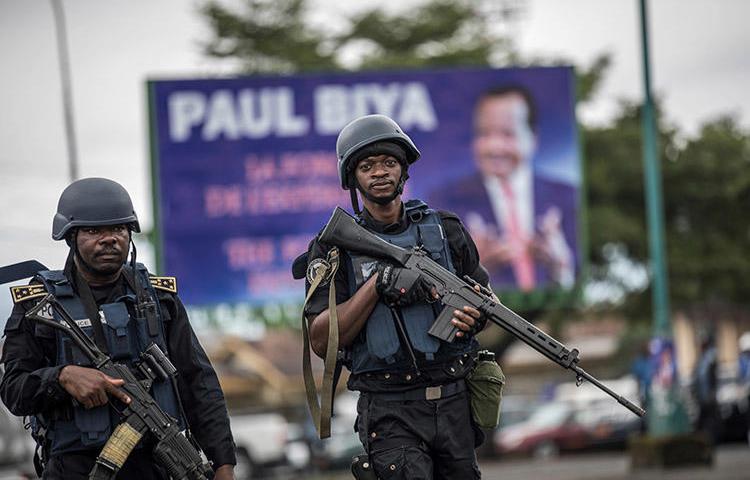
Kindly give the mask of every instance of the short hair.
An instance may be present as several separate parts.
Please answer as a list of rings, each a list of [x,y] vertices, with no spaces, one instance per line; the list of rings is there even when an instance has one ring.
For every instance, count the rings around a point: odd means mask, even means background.
[[[513,94],[517,94],[522,97],[528,108],[528,113],[527,122],[532,131],[536,131],[537,127],[537,110],[536,103],[528,89],[522,86],[515,84],[496,86],[484,91],[478,98],[475,104],[475,109],[482,101],[489,99]]]

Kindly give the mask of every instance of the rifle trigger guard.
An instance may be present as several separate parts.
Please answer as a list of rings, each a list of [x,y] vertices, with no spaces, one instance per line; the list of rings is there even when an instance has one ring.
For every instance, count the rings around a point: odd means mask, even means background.
[[[576,387],[580,387],[583,383],[584,380],[582,376],[578,374],[576,376]]]

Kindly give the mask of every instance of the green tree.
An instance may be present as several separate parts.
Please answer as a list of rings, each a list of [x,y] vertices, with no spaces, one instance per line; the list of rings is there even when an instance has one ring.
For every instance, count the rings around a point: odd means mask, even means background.
[[[750,134],[742,129],[733,117],[722,117],[705,124],[697,136],[688,140],[685,145],[672,153],[665,162],[664,188],[666,200],[665,208],[672,301],[679,308],[691,307],[697,302],[716,302],[747,306],[750,295],[750,284],[747,280],[750,275],[750,229],[747,219],[747,209],[750,204]]]
[[[436,0],[419,5],[409,14],[387,13],[380,9],[372,9],[352,18],[349,32],[339,38],[339,45],[343,47],[355,42],[366,51],[356,68],[367,69],[408,68],[444,66],[487,66],[493,53],[503,51],[507,53],[511,48],[509,40],[493,35],[485,18],[476,14],[477,2],[465,0]]]
[[[485,0],[432,0],[419,4],[407,13],[387,13],[378,6],[342,20],[345,25],[341,31],[331,28],[314,28],[307,19],[308,7],[306,0],[245,0],[240,11],[232,9],[215,0],[211,0],[201,6],[200,11],[209,23],[214,36],[202,46],[208,56],[238,59],[245,73],[279,73],[333,70],[348,70],[458,65],[487,65],[493,56],[512,56],[512,47],[509,40],[493,33],[489,20],[493,16],[479,15],[479,10],[491,4]],[[346,61],[345,54],[352,49],[357,49],[356,61]]]
[[[734,118],[722,117],[706,124],[694,138],[682,138],[679,132],[661,122],[660,140],[670,296],[674,309],[690,309],[712,301],[746,306],[750,287],[744,279],[750,274],[750,261],[747,252],[750,247],[750,230],[743,214],[750,198],[750,133],[742,130]],[[618,116],[608,126],[584,129],[589,212],[589,233],[594,281],[604,282],[623,302],[616,305],[631,316],[645,321],[650,318],[650,292],[641,285],[627,284],[628,277],[620,274],[615,267],[638,269],[647,266],[648,256],[641,151],[640,109],[635,103],[624,103]]]
[[[288,73],[292,72],[337,69],[338,65],[330,49],[325,48],[326,38],[323,33],[312,28],[305,21],[306,0],[245,0],[244,9],[238,12],[223,5],[217,1],[209,1],[199,8],[201,14],[206,18],[213,33],[213,38],[202,45],[204,53],[217,58],[230,58],[240,61],[242,70],[246,73]]]

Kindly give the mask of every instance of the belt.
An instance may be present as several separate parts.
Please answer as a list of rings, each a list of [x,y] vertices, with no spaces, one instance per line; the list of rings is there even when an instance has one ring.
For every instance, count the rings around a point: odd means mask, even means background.
[[[368,394],[374,398],[390,401],[427,400],[436,400],[449,397],[457,394],[466,391],[467,387],[463,378],[456,381],[442,385],[414,389],[401,392],[368,392]]]

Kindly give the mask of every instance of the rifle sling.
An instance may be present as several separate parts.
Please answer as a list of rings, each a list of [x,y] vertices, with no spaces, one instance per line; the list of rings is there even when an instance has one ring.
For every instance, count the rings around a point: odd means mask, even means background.
[[[76,281],[81,301],[91,324],[94,336],[94,340],[97,346],[105,355],[109,355],[109,351],[101,321],[99,306],[97,304],[90,287],[79,271],[75,268]],[[114,291],[117,285],[113,285],[110,296],[111,298]],[[107,303],[110,299],[109,298],[103,303]]]
[[[144,309],[145,305],[155,306],[146,289],[140,282],[138,273],[133,268],[133,272],[123,267],[122,274],[129,286],[136,295],[136,316],[143,317],[147,324],[149,335],[154,336],[159,334],[158,325],[158,321],[153,309]]]
[[[310,350],[309,329],[307,319],[302,314],[303,348],[303,373],[308,405],[316,428],[321,439],[330,437],[331,421],[334,391],[334,380],[339,342],[339,330],[336,303],[335,282],[334,278],[339,265],[339,253],[337,247],[328,252],[327,264],[316,270],[304,302],[303,311],[315,291],[326,277],[330,279],[329,296],[329,323],[327,348],[324,363],[324,369],[320,392],[320,403],[318,399],[318,392],[312,371]]]

